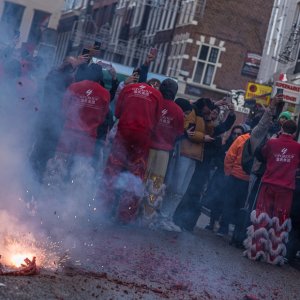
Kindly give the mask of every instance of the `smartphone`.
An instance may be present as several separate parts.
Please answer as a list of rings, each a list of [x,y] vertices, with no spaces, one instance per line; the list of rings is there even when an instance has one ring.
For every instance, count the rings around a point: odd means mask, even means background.
[[[284,90],[281,88],[277,88],[276,95],[283,95]]]
[[[97,42],[97,40],[94,44],[94,49],[99,51],[100,49],[101,51],[101,42]]]
[[[156,57],[158,53],[158,49],[153,47],[151,48],[150,49],[149,54],[150,54],[155,57]]]
[[[86,48],[85,47],[82,51],[82,55],[85,55],[90,54],[90,50]]]
[[[187,130],[190,130],[195,131],[196,125],[195,123],[189,123]]]

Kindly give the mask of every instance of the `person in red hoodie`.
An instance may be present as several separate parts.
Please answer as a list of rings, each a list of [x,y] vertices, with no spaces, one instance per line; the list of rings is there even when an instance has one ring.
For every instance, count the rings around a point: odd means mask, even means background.
[[[143,184],[151,142],[151,137],[160,116],[160,107],[162,100],[162,96],[160,92],[152,87],[144,83],[138,83],[125,86],[119,95],[115,111],[115,115],[119,120],[116,135],[113,142],[111,152],[104,173],[103,187],[99,189],[99,197],[102,202],[104,211],[110,213],[116,203],[116,192],[121,191],[116,211],[116,219],[120,222],[125,224],[135,220],[137,216],[141,199],[144,191]]]
[[[169,153],[173,149],[177,138],[184,134],[184,117],[183,112],[179,106],[174,101],[178,88],[177,83],[171,79],[165,79],[160,86],[160,91],[164,99],[160,109],[160,116],[159,121],[155,128],[154,133],[152,137],[151,146],[147,168],[145,179],[146,185],[146,197],[144,198],[143,213],[143,221],[145,225],[154,226],[158,225],[155,219],[158,217],[158,211],[160,208],[165,188],[164,182],[169,160]]]
[[[300,165],[300,144],[293,140],[293,136],[297,129],[297,126],[294,121],[290,120],[284,123],[282,127],[282,133],[278,138],[270,139],[262,149],[261,154],[266,162],[266,169],[261,182],[262,182],[255,210],[251,214],[251,220],[252,224],[247,231],[247,238],[244,242],[246,249],[244,255],[253,260],[262,260],[272,264],[283,265],[286,252],[286,244],[288,240],[288,234],[291,229],[290,213],[295,185],[296,172]]]
[[[73,155],[75,154],[91,158],[94,154],[98,127],[103,123],[107,114],[109,107],[110,93],[98,83],[102,80],[102,68],[95,64],[93,66],[86,75],[86,80],[85,80],[71,84],[66,93],[63,100],[63,109],[65,117],[65,122],[64,126],[57,149],[57,152],[64,153],[68,155]]]

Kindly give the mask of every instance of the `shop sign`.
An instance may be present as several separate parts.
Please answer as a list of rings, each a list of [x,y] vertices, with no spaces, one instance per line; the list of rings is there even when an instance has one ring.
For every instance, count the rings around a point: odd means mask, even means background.
[[[274,90],[274,94],[276,94],[279,88],[283,90],[283,100],[288,103],[291,103],[295,105],[299,105],[300,103],[300,86],[298,85],[292,84],[285,82],[277,81],[275,84]]]
[[[246,102],[250,100],[256,100],[256,103],[259,103],[265,106],[268,106],[270,103],[271,95],[272,91],[272,87],[266,85],[258,84],[253,82],[249,82],[247,86],[245,97]]]
[[[244,63],[241,73],[243,75],[251,77],[256,78],[258,74],[261,62],[261,55],[254,53],[247,52]]]

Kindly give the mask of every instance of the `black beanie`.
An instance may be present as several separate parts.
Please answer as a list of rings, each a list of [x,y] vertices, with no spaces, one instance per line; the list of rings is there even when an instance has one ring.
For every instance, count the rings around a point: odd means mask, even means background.
[[[177,98],[175,101],[176,104],[181,108],[183,112],[190,111],[192,110],[192,106],[189,101],[183,98]]]
[[[178,89],[178,84],[173,80],[168,78],[163,81],[160,86],[160,91],[165,99],[174,100],[176,96]]]
[[[86,79],[89,80],[100,83],[103,79],[103,74],[102,67],[100,65],[93,63],[91,64],[90,64],[88,68],[87,77]]]
[[[85,64],[80,65],[75,76],[75,78],[76,82],[80,81],[87,80],[93,81],[99,83],[103,80],[103,75],[102,68],[100,65],[93,63],[89,65]]]

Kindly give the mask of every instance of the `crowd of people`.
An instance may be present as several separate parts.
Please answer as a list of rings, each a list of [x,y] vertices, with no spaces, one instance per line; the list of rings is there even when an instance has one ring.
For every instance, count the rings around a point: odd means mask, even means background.
[[[110,67],[111,80],[110,91],[105,87],[102,64],[92,62],[93,48],[88,53],[77,57],[67,57],[61,66],[50,71],[41,85],[36,74],[38,61],[28,56],[14,57],[6,52],[1,54],[0,63],[1,86],[6,94],[15,97],[14,106],[27,99],[28,113],[37,112],[33,145],[28,157],[37,180],[42,184],[47,181],[53,172],[61,172],[61,181],[71,180],[70,169],[75,159],[81,158],[93,168],[100,178],[95,201],[101,204],[101,214],[121,224],[137,224],[154,230],[183,231],[193,231],[204,208],[210,210],[210,221],[206,228],[221,236],[230,234],[230,224],[236,225],[232,234],[231,243],[244,248],[244,255],[253,260],[261,260],[281,265],[286,257],[293,259],[300,247],[299,177],[296,182],[297,173],[300,163],[300,144],[295,141],[297,126],[288,110],[278,114],[279,95],[273,98],[268,108],[261,107],[242,124],[236,124],[236,117],[233,104],[226,99],[216,100],[201,98],[195,101],[177,97],[178,83],[169,77],[161,82],[154,78],[147,78],[149,66],[154,58],[150,53],[144,64],[123,82],[118,81],[116,71]],[[289,232],[291,239],[288,245]]]

